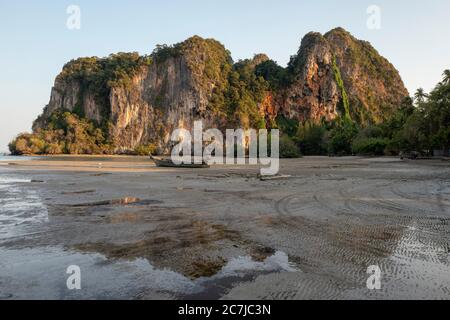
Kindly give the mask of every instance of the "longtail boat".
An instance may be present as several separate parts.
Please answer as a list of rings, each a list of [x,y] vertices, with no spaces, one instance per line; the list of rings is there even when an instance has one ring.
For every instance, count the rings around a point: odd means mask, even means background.
[[[190,164],[181,163],[183,164],[176,164],[169,158],[170,159],[165,159],[157,157],[150,155],[150,159],[155,163],[157,167],[163,167],[184,168],[210,168],[210,166],[205,162],[203,160],[201,164],[192,163]]]

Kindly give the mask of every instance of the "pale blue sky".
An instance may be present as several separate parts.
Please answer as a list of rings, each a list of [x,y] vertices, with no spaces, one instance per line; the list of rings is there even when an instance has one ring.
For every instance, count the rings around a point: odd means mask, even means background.
[[[410,93],[420,86],[429,91],[440,79],[442,71],[450,67],[450,0],[421,1],[403,0],[323,0],[319,1],[305,0],[228,0],[224,1],[202,0],[139,1],[135,0],[86,1],[82,0],[63,1],[45,0],[38,1],[0,0],[0,151],[6,151],[8,141],[21,131],[29,131],[34,120],[48,101],[52,83],[66,61],[82,56],[103,56],[120,51],[137,51],[143,54],[151,53],[156,44],[179,42],[194,34],[219,39],[231,52],[235,60],[251,57],[255,53],[264,52],[284,66],[291,55],[296,53],[303,35],[310,31],[325,32],[337,26],[342,26],[359,38],[369,41],[397,67]],[[366,25],[367,17],[366,8],[373,3],[381,8],[381,30],[369,30]],[[68,30],[66,26],[67,15],[66,10],[71,3],[81,8],[81,30]]]

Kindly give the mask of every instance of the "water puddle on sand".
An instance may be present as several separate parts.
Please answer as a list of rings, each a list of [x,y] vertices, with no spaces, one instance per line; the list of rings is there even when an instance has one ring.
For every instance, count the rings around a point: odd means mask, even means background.
[[[253,281],[257,276],[267,274],[286,272],[297,272],[299,271],[290,263],[287,254],[281,251],[277,251],[271,256],[269,256],[261,262],[252,260],[252,258],[248,256],[234,258],[229,261],[218,273],[211,277],[203,277],[195,280],[196,286],[194,291],[181,297],[185,299],[219,299],[236,285],[246,282]]]
[[[245,281],[249,281],[259,275],[263,274],[298,271],[289,263],[287,254],[279,251],[260,262],[254,261],[249,257],[238,257],[231,259],[218,273],[211,277],[204,277],[193,280],[169,269],[158,269],[153,266],[145,259],[140,258],[132,261],[122,260],[109,260],[100,254],[84,254],[71,251],[67,251],[57,247],[24,249],[18,250],[0,248],[0,254],[2,258],[0,262],[0,299],[141,299],[177,299],[189,297],[195,299],[218,299],[234,286]],[[81,290],[68,290],[66,285],[67,277],[66,270],[69,265],[78,265],[81,270]]]
[[[444,240],[444,236],[437,234],[436,239],[430,239],[429,234],[433,232],[426,229],[414,220],[408,226],[390,258],[395,265],[385,270],[385,277],[393,281],[388,281],[385,290],[388,295],[396,292],[410,299],[448,299],[450,296],[450,257],[448,243]]]
[[[2,175],[0,178],[0,239],[26,234],[28,227],[48,221],[48,213],[39,196],[35,190],[26,186],[33,181],[11,176]]]

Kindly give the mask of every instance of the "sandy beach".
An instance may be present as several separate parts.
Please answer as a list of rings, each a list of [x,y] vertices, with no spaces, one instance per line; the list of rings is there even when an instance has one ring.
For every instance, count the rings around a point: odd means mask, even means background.
[[[259,166],[214,166],[209,169],[159,169],[145,157],[89,157],[35,157],[22,161],[11,159],[0,161],[0,299],[206,299],[449,299],[450,292],[450,162],[436,160],[401,161],[397,158],[321,157],[281,160],[280,172],[285,178],[262,181],[258,176]],[[82,290],[68,290],[66,268],[76,264],[81,268]],[[367,269],[371,264],[381,268],[381,290],[369,290],[366,285]]]

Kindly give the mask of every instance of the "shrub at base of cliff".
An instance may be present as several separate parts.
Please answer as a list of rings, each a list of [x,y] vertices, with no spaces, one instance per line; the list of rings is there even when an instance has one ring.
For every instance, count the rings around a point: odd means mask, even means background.
[[[103,130],[97,127],[91,122],[85,119],[81,119],[76,115],[69,112],[57,112],[52,115],[50,122],[46,130],[37,130],[34,134],[25,133],[21,134],[9,144],[9,148],[12,154],[17,155],[44,154],[108,154],[112,153],[112,147],[107,142]]]
[[[375,155],[380,156],[384,154],[386,148],[389,144],[389,140],[384,138],[363,138],[361,139],[356,139],[354,142],[353,140],[352,149],[354,153],[360,155]]]
[[[327,130],[325,125],[308,122],[300,125],[296,137],[298,141],[301,150],[304,155],[326,155],[328,150],[327,144],[325,140],[325,135]]]
[[[383,129],[379,126],[375,125],[371,125],[360,129],[357,135],[354,139],[352,143],[352,149],[354,154],[363,155],[383,155],[385,152],[385,149],[388,153],[390,151],[386,150],[391,141],[384,134]]]
[[[278,129],[283,133],[291,137],[295,136],[299,129],[299,122],[295,119],[289,119],[282,115],[278,115],[276,119],[276,124]]]
[[[9,149],[12,155],[23,155],[40,154],[44,152],[45,142],[41,140],[37,137],[32,134],[26,133],[22,133],[17,136],[9,145]]]
[[[144,145],[140,145],[138,146],[134,149],[134,153],[135,155],[144,156],[148,156],[152,154],[156,154],[156,153],[158,149],[157,145],[153,144],[148,144]]]
[[[351,148],[353,140],[357,134],[358,130],[355,124],[348,120],[344,118],[344,120],[338,120],[334,123],[334,127],[329,133],[329,137],[328,150],[330,154],[335,155],[352,155],[352,148]]]
[[[301,157],[300,150],[298,146],[289,136],[285,135],[284,135],[280,138],[279,151],[280,158],[297,158]]]

